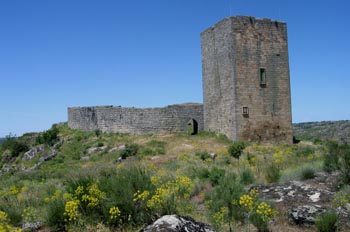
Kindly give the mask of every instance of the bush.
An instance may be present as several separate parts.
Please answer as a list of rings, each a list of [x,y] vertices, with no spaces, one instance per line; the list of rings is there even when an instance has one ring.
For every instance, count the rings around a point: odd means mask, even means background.
[[[340,181],[342,185],[350,184],[350,145],[346,144],[342,145],[332,142],[331,142],[329,143],[328,144],[328,151],[324,156],[324,170],[329,172],[337,170],[339,170],[341,174],[340,175]]]
[[[278,166],[274,164],[270,164],[265,170],[265,178],[268,183],[278,182],[281,176],[281,172]]]
[[[197,152],[195,155],[200,158],[200,159],[204,161],[209,158],[210,158],[210,154],[209,153],[205,151],[200,151],[202,152]]]
[[[244,221],[244,214],[237,203],[234,203],[239,201],[240,196],[245,192],[243,185],[239,181],[237,177],[234,173],[230,173],[220,179],[218,184],[213,190],[213,191],[206,196],[207,205],[211,213],[212,218],[214,224],[217,224],[215,216],[225,208],[229,209],[226,216],[225,214],[226,221],[230,222],[234,219],[235,220]]]
[[[270,230],[268,228],[268,222],[264,221],[262,217],[255,212],[254,212],[250,215],[249,220],[258,230],[258,232],[269,232]]]
[[[272,220],[276,213],[276,212],[272,207],[271,205],[264,201],[260,201],[259,198],[259,191],[256,189],[251,189],[248,193],[241,196],[239,200],[239,204],[244,212],[248,220],[257,228],[259,232],[267,232],[269,231],[268,227],[268,223]]]
[[[343,145],[342,148],[342,154],[340,167],[341,177],[340,175],[341,184],[344,185],[350,184],[350,145]]]
[[[214,186],[218,184],[221,178],[223,178],[225,174],[225,170],[224,169],[220,169],[216,167],[212,168],[209,174],[209,179],[212,185]]]
[[[255,179],[255,177],[253,173],[250,169],[243,169],[240,173],[240,182],[245,185],[251,184],[254,183]]]
[[[304,168],[301,172],[301,180],[306,180],[311,179],[315,177],[315,170],[313,168],[308,167]]]
[[[58,139],[58,137],[59,129],[55,126],[57,125],[53,125],[51,129],[46,131],[45,131],[36,138],[36,143],[39,144],[46,144],[50,146],[54,145],[54,143],[56,143]]]
[[[327,212],[322,215],[318,216],[315,220],[315,224],[317,229],[321,232],[333,232],[337,230],[337,216],[335,212],[334,211],[330,211],[328,212]]]
[[[126,159],[127,157],[134,156],[138,153],[139,149],[139,146],[136,144],[126,144],[124,149],[119,152],[119,155],[122,159]]]
[[[118,170],[106,170],[102,172],[99,181],[99,186],[101,191],[105,192],[107,197],[103,203],[103,214],[108,223],[115,225],[116,222],[108,220],[110,216],[109,212],[111,208],[118,207],[121,213],[120,220],[123,223],[129,223],[137,225],[148,223],[153,215],[148,211],[144,202],[135,202],[134,199],[136,193],[141,193],[145,191],[153,192],[154,187],[151,182],[151,177],[149,172],[142,168],[133,166],[127,168],[123,168]]]
[[[206,168],[204,167],[202,168],[198,168],[200,169],[195,172],[197,172],[197,176],[201,179],[208,179],[210,175],[210,171]]]
[[[244,142],[240,141],[235,141],[237,142],[234,142],[229,146],[228,153],[233,157],[239,160],[240,157],[242,153],[245,148],[245,146],[246,146]]]
[[[10,156],[8,157],[2,157],[2,160],[6,162],[10,160],[10,159],[14,157],[18,157],[20,154],[29,150],[29,146],[25,143],[21,141],[20,141],[14,136],[10,134],[10,135],[7,136],[1,145],[1,149],[2,151],[9,150],[10,152]]]
[[[45,220],[47,225],[52,228],[56,230],[54,231],[66,231],[64,230],[65,224],[64,216],[65,208],[65,203],[63,199],[62,198],[58,198],[54,200],[49,202],[47,205],[46,209]]]
[[[327,145],[327,151],[323,156],[323,168],[325,171],[330,173],[331,172],[339,169],[340,167],[339,159],[340,157],[340,148],[338,144],[334,142],[329,142]]]

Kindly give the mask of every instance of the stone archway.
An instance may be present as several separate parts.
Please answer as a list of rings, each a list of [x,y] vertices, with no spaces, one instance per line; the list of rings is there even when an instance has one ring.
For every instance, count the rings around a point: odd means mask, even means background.
[[[194,135],[198,134],[198,122],[194,119],[190,119],[187,124],[187,130],[188,134]]]

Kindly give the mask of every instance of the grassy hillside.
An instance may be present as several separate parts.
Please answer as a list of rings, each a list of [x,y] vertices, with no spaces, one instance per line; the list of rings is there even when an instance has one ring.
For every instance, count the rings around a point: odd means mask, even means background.
[[[350,143],[350,120],[344,120],[342,121],[331,121],[313,122],[299,123],[293,124],[293,132],[296,137],[301,139],[322,140],[331,140],[341,142],[345,142]]]
[[[69,129],[65,123],[42,133],[32,133],[8,140],[0,146],[0,216],[7,219],[0,219],[0,226],[20,227],[26,223],[40,222],[47,231],[65,230],[72,231],[137,231],[145,225],[162,215],[175,213],[190,216],[197,220],[210,224],[219,231],[229,231],[229,225],[236,231],[246,231],[248,224],[247,215],[255,215],[248,220],[254,227],[265,228],[273,217],[276,228],[286,227],[285,213],[272,208],[273,204],[263,199],[256,193],[246,194],[252,184],[264,184],[273,182],[304,179],[306,173],[322,170],[323,156],[329,152],[324,146],[302,143],[294,145],[249,144],[233,143],[224,136],[205,132],[193,136],[182,133],[163,135],[148,135],[106,134],[99,131],[87,132]],[[254,207],[259,206],[265,210],[256,212]],[[212,159],[210,153],[216,153],[216,158]],[[290,231],[302,231],[293,227]],[[251,207],[249,201],[256,202]]]

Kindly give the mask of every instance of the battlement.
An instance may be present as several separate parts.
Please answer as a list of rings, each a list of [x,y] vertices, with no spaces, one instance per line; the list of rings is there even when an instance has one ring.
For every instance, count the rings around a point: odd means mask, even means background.
[[[242,23],[246,26],[253,26],[253,27],[258,24],[261,24],[273,26],[277,28],[286,28],[286,22],[279,21],[268,19],[270,18],[260,18],[249,16],[234,16],[230,17],[227,17],[221,20],[214,25],[206,29],[202,32],[201,31],[201,35],[207,32],[208,31],[215,30],[213,29],[228,21],[233,21]]]

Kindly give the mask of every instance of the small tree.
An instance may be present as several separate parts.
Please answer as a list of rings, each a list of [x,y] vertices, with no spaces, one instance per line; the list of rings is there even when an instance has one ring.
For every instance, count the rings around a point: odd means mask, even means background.
[[[239,161],[241,155],[246,146],[246,144],[244,142],[240,141],[236,141],[234,142],[229,146],[228,151],[229,155],[235,158]]]
[[[15,135],[9,134],[5,139],[1,145],[0,147],[0,151],[2,151],[9,150],[11,154],[10,157],[1,157],[4,159],[10,159],[14,157],[18,157],[20,153],[21,153],[25,152],[29,150],[29,146],[24,142],[20,141]]]

